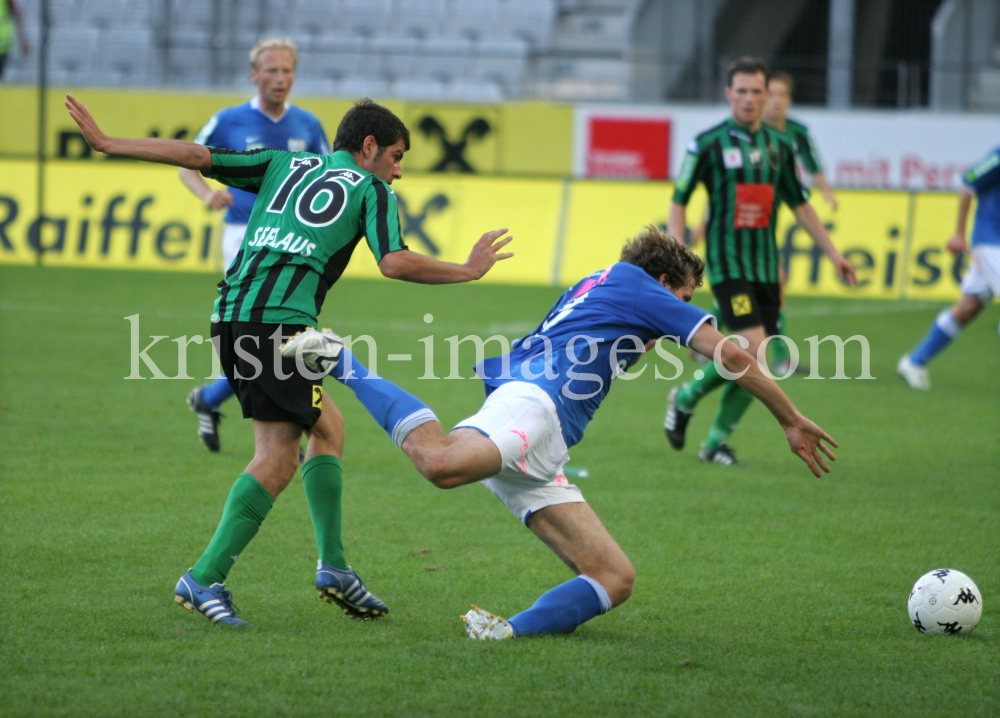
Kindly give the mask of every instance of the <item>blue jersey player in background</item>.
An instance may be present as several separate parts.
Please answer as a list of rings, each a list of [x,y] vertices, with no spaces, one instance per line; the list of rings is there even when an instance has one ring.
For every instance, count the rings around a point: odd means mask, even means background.
[[[631,562],[563,471],[569,448],[578,442],[613,381],[633,377],[624,370],[664,336],[710,357],[717,353],[726,369],[739,377],[738,383],[767,406],[785,431],[792,450],[806,462],[816,476],[829,469],[820,452],[834,458],[822,440],[838,446],[825,432],[798,412],[794,405],[748,354],[723,339],[709,314],[688,303],[703,279],[704,262],[676,240],[652,225],[623,247],[620,262],[587,277],[565,292],[533,334],[514,342],[512,351],[475,367],[486,385],[487,398],[480,411],[444,435],[436,416],[421,401],[364,368],[349,351],[343,350],[333,376],[349,387],[425,478],[442,489],[481,481],[572,570],[576,577],[544,593],[532,607],[506,621],[474,606],[463,618],[470,638],[499,639],[536,634],[565,633],[624,602],[631,595],[635,574]],[[310,330],[287,342],[284,352],[301,351],[304,359],[317,330]],[[657,345],[661,357],[679,361]]]
[[[970,169],[963,177],[959,201],[959,209],[955,233],[947,243],[947,249],[957,256],[969,251],[966,242],[966,220],[973,197],[978,201],[971,241],[971,265],[963,279],[961,286],[962,297],[951,307],[942,311],[936,318],[924,340],[910,353],[901,357],[896,370],[912,388],[926,390],[931,386],[926,365],[956,337],[968,323],[972,321],[994,297],[1000,297],[1000,146]]]
[[[290,40],[265,40],[256,44],[250,53],[250,79],[258,88],[258,95],[246,103],[224,109],[212,117],[194,140],[198,144],[240,151],[269,148],[298,152],[306,151],[318,154],[329,154],[330,150],[326,136],[319,120],[310,113],[287,103],[286,99],[293,84],[297,58],[296,46]],[[233,188],[214,190],[208,186],[198,171],[181,168],[178,173],[183,183],[210,208],[219,210],[228,206],[222,240],[223,268],[228,268],[240,250],[256,194]],[[234,394],[226,377],[221,377],[214,382],[194,390],[188,397],[188,403],[199,419],[198,436],[206,447],[214,453],[220,450],[218,427],[220,405]]]

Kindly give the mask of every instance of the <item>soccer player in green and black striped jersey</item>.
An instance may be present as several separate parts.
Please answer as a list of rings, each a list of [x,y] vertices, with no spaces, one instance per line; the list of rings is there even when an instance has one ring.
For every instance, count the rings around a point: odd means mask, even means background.
[[[669,232],[676,237],[685,236],[686,206],[698,182],[704,183],[709,195],[709,212],[706,228],[706,259],[709,282],[727,328],[748,340],[747,350],[754,355],[767,336],[777,335],[780,306],[779,259],[775,230],[779,201],[787,202],[802,226],[836,266],[839,277],[853,284],[856,278],[851,264],[837,251],[808,200],[808,192],[798,180],[792,142],[785,134],[761,124],[770,68],[762,60],[743,57],[730,65],[725,95],[731,106],[731,117],[697,136],[689,145],[677,181],[668,219]],[[671,445],[678,450],[684,446],[686,427],[696,405],[705,394],[728,381],[714,363],[707,365],[701,377],[671,392],[664,427]],[[724,392],[718,415],[699,453],[699,459],[729,465],[736,461],[726,441],[753,398],[731,381]]]
[[[464,282],[480,278],[498,261],[513,255],[499,252],[510,240],[505,229],[483,234],[465,264],[448,263],[409,251],[402,240],[395,196],[389,185],[401,176],[400,162],[409,145],[409,133],[401,121],[387,109],[364,99],[343,117],[330,156],[268,149],[236,152],[175,140],[109,138],[102,133],[85,107],[68,95],[66,105],[92,149],[112,155],[185,167],[257,195],[240,252],[220,285],[213,318],[212,337],[246,417],[254,419],[255,457],[232,488],[215,535],[198,563],[178,581],[174,599],[190,611],[197,610],[217,624],[246,625],[235,613],[224,581],[234,562],[255,535],[278,495],[288,485],[297,467],[301,433],[309,434],[302,474],[320,555],[316,584],[321,596],[337,602],[352,618],[376,618],[388,612],[347,564],[341,537],[343,420],[332,400],[322,390],[322,374],[302,373],[295,360],[282,358],[278,348],[284,339],[315,323],[329,289],[340,277],[363,237],[385,277],[428,284]]]

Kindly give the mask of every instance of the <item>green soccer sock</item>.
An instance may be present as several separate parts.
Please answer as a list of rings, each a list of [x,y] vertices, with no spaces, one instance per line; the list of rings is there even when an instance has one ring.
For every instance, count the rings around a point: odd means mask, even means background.
[[[703,448],[710,450],[716,449],[727,440],[753,400],[753,396],[734,382],[730,382],[724,390],[716,418],[710,430]]]
[[[710,392],[728,381],[719,374],[714,362],[710,362],[701,369],[703,373],[702,379],[695,379],[682,386],[677,396],[677,403],[679,408],[684,411],[690,413],[701,399]]]
[[[249,473],[243,473],[236,480],[227,499],[220,523],[207,549],[191,571],[192,578],[201,585],[208,586],[214,583],[223,583],[236,559],[257,533],[260,526],[273,505],[273,500],[269,492]]]
[[[348,568],[341,534],[343,474],[341,461],[337,457],[330,455],[316,455],[302,467],[303,483],[309,506],[315,533],[320,560],[324,564],[347,570]]]
[[[772,366],[777,367],[790,359],[789,349],[787,344],[784,340],[778,339],[772,339],[768,344],[771,351],[771,355],[773,363]],[[778,329],[779,335],[787,335],[787,331],[785,314],[783,311],[779,314]]]

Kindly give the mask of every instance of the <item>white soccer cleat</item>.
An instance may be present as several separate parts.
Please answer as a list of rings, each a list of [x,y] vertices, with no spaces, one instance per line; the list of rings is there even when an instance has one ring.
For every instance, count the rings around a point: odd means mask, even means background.
[[[304,331],[298,332],[281,345],[281,353],[283,357],[293,359],[300,357],[304,365],[311,371],[318,374],[327,375],[336,367],[344,348],[344,343],[341,337],[328,328],[319,331],[312,327],[307,327]]]
[[[507,621],[472,604],[471,610],[461,617],[470,638],[474,640],[501,640],[515,637],[513,629]]]
[[[925,367],[919,366],[912,362],[909,354],[905,354],[899,361],[896,368],[897,372],[909,385],[912,388],[920,390],[929,390],[931,386],[928,373]]]

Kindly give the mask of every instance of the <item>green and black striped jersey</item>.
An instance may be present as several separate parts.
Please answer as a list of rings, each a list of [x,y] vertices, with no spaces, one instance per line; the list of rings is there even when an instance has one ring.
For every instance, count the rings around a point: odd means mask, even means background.
[[[709,210],[706,227],[706,261],[709,282],[713,284],[732,279],[771,283],[778,283],[778,250],[774,235],[780,199],[795,209],[809,198],[808,192],[798,180],[793,144],[786,135],[764,124],[753,134],[730,118],[697,136],[688,146],[677,180],[673,201],[686,206],[698,182],[704,183],[709,196]]]
[[[796,153],[807,173],[813,175],[819,172],[823,172],[823,168],[818,151],[807,127],[803,124],[792,119],[786,118],[785,123],[785,133],[792,140]]]
[[[239,152],[211,147],[212,167],[202,174],[226,185],[257,193],[242,246],[220,285],[213,319],[274,324],[283,323],[314,325],[328,290],[342,275],[358,242],[365,236],[377,263],[389,252],[408,248],[402,241],[395,194],[382,180],[357,166],[349,152],[343,150],[325,155],[267,149]]]

